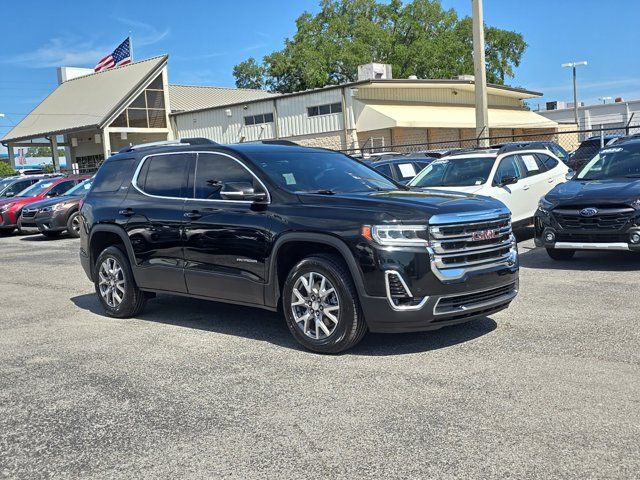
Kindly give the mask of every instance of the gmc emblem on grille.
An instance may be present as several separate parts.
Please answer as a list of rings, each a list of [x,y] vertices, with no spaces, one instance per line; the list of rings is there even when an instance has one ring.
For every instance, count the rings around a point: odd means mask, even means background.
[[[494,239],[498,237],[498,233],[497,230],[485,230],[481,231],[477,231],[472,233],[472,240],[475,241],[489,240]]]

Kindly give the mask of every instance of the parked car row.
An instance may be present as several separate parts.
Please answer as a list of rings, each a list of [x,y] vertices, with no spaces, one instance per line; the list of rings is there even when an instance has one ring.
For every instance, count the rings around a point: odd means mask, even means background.
[[[80,199],[91,185],[85,182],[90,178],[86,175],[67,176],[21,177],[17,179],[7,180],[4,190],[0,191],[0,236],[9,236],[18,229],[23,230],[36,229],[45,236],[53,237],[59,235],[63,231],[68,229],[70,236],[78,236],[77,223],[77,217],[73,217],[77,210]]]

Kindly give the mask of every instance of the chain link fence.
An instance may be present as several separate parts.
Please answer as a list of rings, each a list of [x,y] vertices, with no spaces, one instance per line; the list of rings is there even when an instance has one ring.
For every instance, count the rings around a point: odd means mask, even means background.
[[[500,146],[510,142],[523,143],[539,141],[553,142],[560,146],[567,153],[574,153],[581,147],[581,156],[594,155],[598,149],[606,145],[615,139],[623,136],[640,134],[640,123],[633,126],[629,125],[624,127],[581,130],[570,130],[553,132],[504,135],[475,138],[462,138],[420,143],[402,144],[387,144],[367,140],[361,147],[341,151],[353,156],[368,158],[383,154],[395,153],[400,154],[433,154],[442,155],[451,150],[477,148],[484,145],[489,146]],[[580,144],[586,140],[591,140],[582,146]]]

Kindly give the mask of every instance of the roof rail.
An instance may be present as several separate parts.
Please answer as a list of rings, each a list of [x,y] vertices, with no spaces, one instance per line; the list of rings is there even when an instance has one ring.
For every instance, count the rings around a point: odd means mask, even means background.
[[[499,155],[505,153],[522,150],[530,150],[536,148],[536,144],[541,142],[518,142],[516,143],[510,143],[503,146],[499,148],[498,153]]]
[[[124,153],[143,149],[150,148],[165,146],[194,145],[218,145],[217,143],[209,139],[204,138],[200,137],[196,137],[192,138],[187,138],[176,140],[170,140],[153,142],[134,145],[127,146],[117,153]]]
[[[454,156],[458,155],[467,154],[471,152],[484,151],[492,149],[492,147],[472,147],[468,148],[463,148],[452,151],[446,154],[446,156]]]
[[[300,146],[300,145],[294,142],[289,140],[275,139],[270,139],[272,140],[266,139],[268,140],[260,140],[256,141],[242,142],[248,144],[252,143],[256,143],[268,145],[273,145],[294,146]]]

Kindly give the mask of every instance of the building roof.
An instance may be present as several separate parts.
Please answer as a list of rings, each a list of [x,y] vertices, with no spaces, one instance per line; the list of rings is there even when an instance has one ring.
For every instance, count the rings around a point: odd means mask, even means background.
[[[30,113],[2,138],[3,142],[20,140],[60,134],[69,131],[96,127],[101,128],[113,115],[123,103],[128,102],[140,87],[156,75],[166,64],[168,57],[163,55],[105,71],[75,78],[62,83],[52,92]]]
[[[171,84],[169,86],[170,103],[172,112],[180,112],[219,107],[226,105],[247,102],[277,96],[278,94],[262,90],[242,89],[223,87],[183,85]]]
[[[378,104],[366,103],[357,118],[356,127],[358,131],[368,131],[386,128],[402,127],[411,128],[476,128],[475,110],[474,106],[445,106],[390,104]],[[557,123],[533,112],[525,110],[488,108],[489,128],[551,128],[556,127]]]
[[[363,80],[335,85],[327,85],[323,87],[288,93],[278,94],[277,99],[310,94],[334,89],[349,88],[443,88],[472,91],[475,89],[475,81],[466,79],[376,79],[372,80]],[[487,84],[487,93],[502,96],[521,99],[527,99],[541,97],[543,93],[528,90],[516,87],[494,84]],[[249,103],[256,103],[266,99],[259,97],[251,100],[244,99],[233,102],[229,101],[217,106],[201,107],[182,112],[176,109],[170,114],[177,115],[202,111],[225,106],[229,107]],[[257,92],[271,93],[257,90]]]

